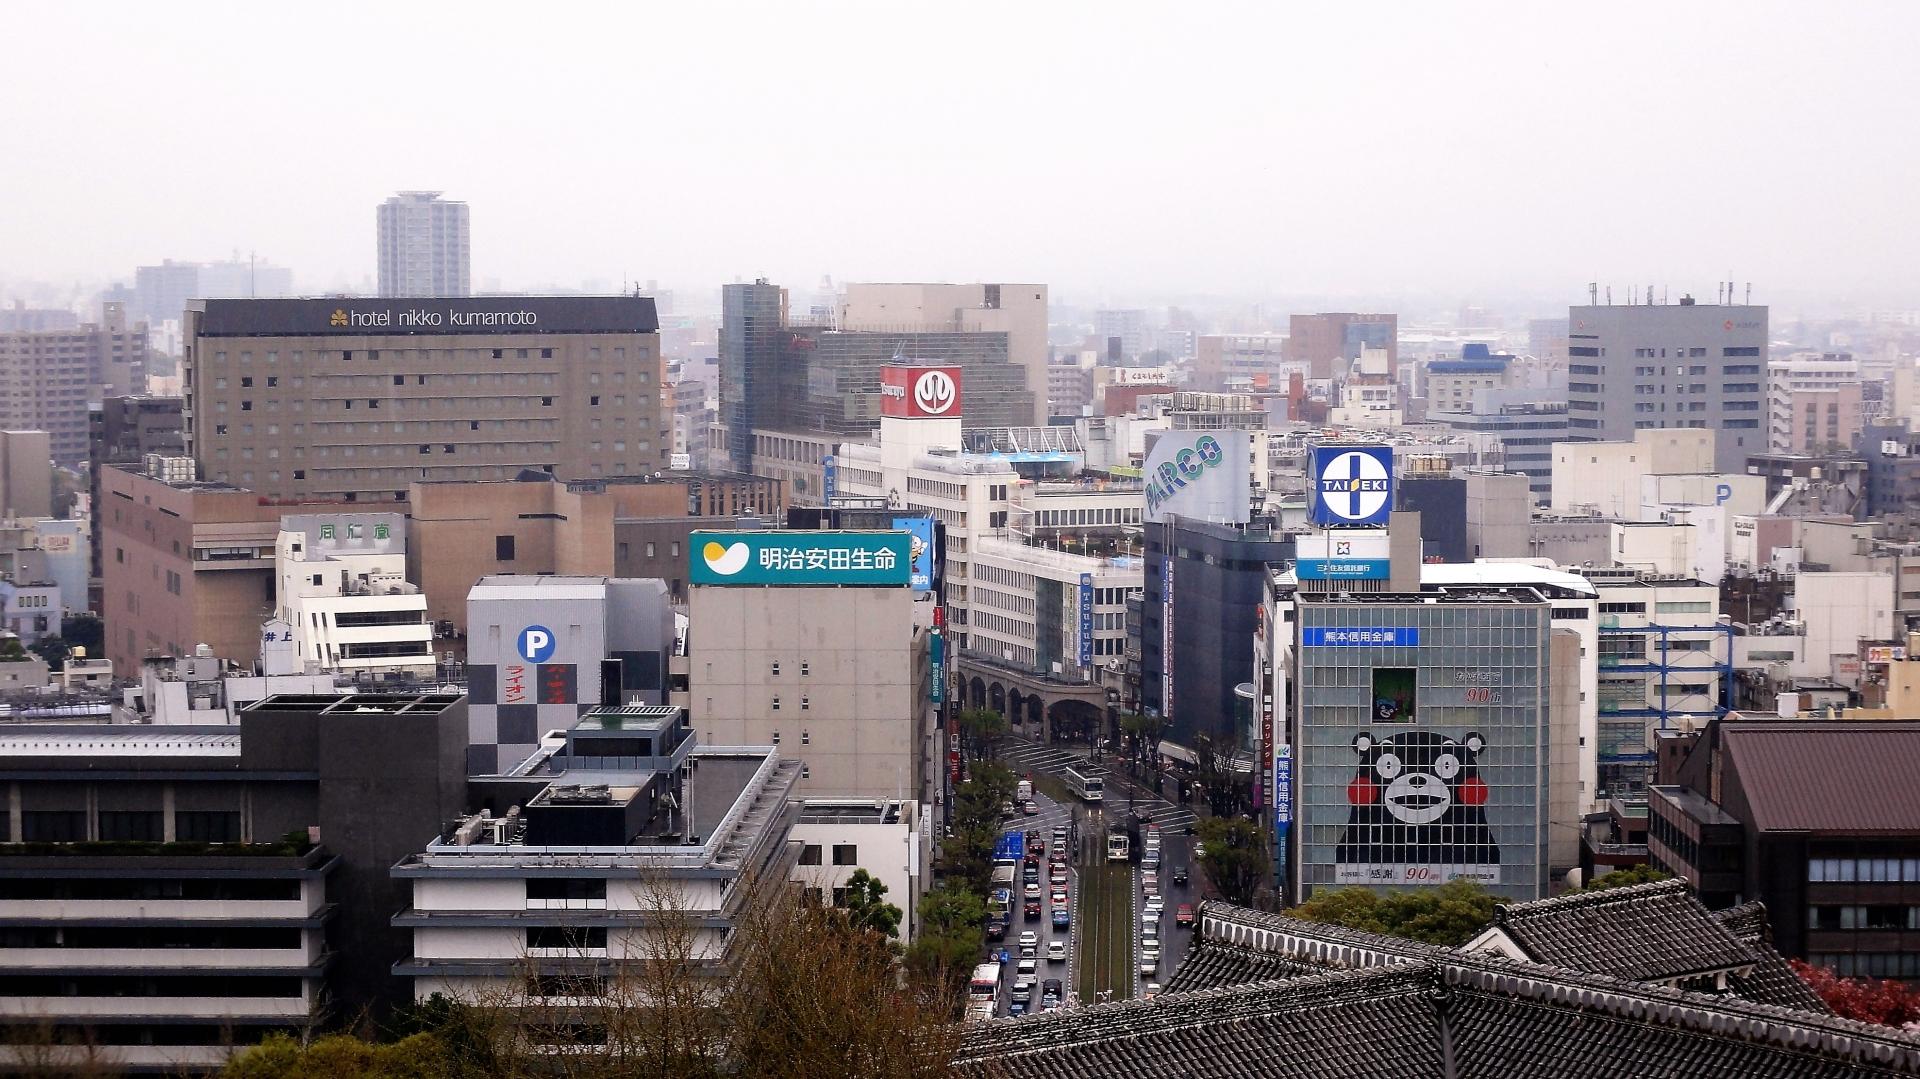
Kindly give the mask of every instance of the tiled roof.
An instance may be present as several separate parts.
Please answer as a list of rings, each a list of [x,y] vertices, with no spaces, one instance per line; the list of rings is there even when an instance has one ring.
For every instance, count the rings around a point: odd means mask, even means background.
[[[1210,942],[1195,947],[1181,962],[1174,976],[1165,987],[1165,992],[1174,993],[1246,984],[1253,982],[1281,979],[1320,972],[1320,968],[1269,952],[1224,942]]]
[[[1745,970],[1755,965],[1755,954],[1718,922],[1678,879],[1497,906],[1495,924],[1535,962],[1614,976],[1635,981],[1661,981],[1716,971]]]
[[[1188,992],[969,1027],[957,1058],[960,1074],[988,1079],[1222,1079],[1445,1076],[1457,1079],[1635,1079],[1647,1076],[1736,1076],[1746,1079],[1872,1079],[1920,1075],[1920,1038],[1887,1028],[1723,996],[1714,996],[1489,955],[1474,955],[1207,902],[1193,958],[1223,972],[1246,957],[1201,958],[1212,950],[1272,952],[1281,961],[1350,968],[1316,975]]]
[[[1784,958],[1773,948],[1764,905],[1757,901],[1715,912],[1713,916],[1755,955],[1755,966],[1749,974],[1735,977],[1730,982],[1731,991],[1744,999],[1830,1015],[1830,1009],[1806,983],[1792,971]]]
[[[1748,798],[1752,826],[1764,831],[1920,832],[1920,786],[1912,782],[1912,762],[1920,759],[1920,722],[1841,722],[1827,721],[1815,723],[1756,722],[1719,724],[1720,735]]]

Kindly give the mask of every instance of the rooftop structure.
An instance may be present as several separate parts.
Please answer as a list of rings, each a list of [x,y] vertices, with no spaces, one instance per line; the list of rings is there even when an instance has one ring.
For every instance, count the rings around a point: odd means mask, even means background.
[[[1454,1076],[1475,1079],[1635,1079],[1648,1075],[1763,1075],[1819,1079],[1888,1079],[1920,1070],[1920,1036],[1835,1017],[1800,1000],[1782,1003],[1754,985],[1755,998],[1704,993],[1622,978],[1581,965],[1569,967],[1422,944],[1208,902],[1201,905],[1194,952],[1164,993],[1150,1000],[1110,1004],[970,1027],[957,1056],[962,1075],[1006,1079],[1123,1079],[1176,1073],[1201,1079],[1273,1074],[1313,1079],[1355,1076]],[[1726,913],[1725,930],[1754,941],[1751,908]],[[1723,938],[1726,932],[1691,921],[1699,932]]]

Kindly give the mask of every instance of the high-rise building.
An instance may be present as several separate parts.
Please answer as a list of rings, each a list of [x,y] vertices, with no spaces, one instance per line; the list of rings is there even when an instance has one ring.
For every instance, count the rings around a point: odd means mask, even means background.
[[[491,297],[482,299],[384,300],[206,300],[189,313],[185,362],[187,443],[204,479],[235,484],[269,498],[401,502],[414,481],[504,479],[532,469],[571,479],[651,473],[666,467],[672,424],[663,411],[657,325],[651,300],[631,297]]]
[[[1769,450],[1778,453],[1821,454],[1851,449],[1863,426],[1862,383],[1859,363],[1849,354],[1801,353],[1767,363]]]
[[[27,519],[50,517],[52,500],[52,472],[50,461],[48,434],[44,431],[9,431],[0,431],[0,511],[6,518]]]
[[[929,628],[915,624],[916,591],[910,587],[911,538],[902,531],[767,531],[695,532],[689,558],[688,702],[697,728],[720,744],[773,746],[803,762],[799,790],[811,797],[931,799],[939,774],[932,761],[943,749],[935,739]]]
[[[743,472],[751,471],[755,428],[774,414],[778,386],[775,372],[780,360],[779,337],[786,324],[787,290],[761,279],[751,284],[723,285],[723,312],[720,346],[719,418],[726,431],[726,467]]]
[[[181,321],[191,300],[218,298],[281,298],[293,295],[291,270],[253,258],[201,263],[164,260],[162,264],[136,267],[133,295],[133,316],[156,326],[162,322]]]
[[[78,316],[70,310],[46,308],[29,308],[22,300],[15,300],[11,307],[0,307],[0,333],[8,333],[30,331],[62,331],[75,329],[79,324]]]
[[[147,325],[128,322],[122,303],[104,303],[102,320],[72,329],[0,333],[0,429],[47,431],[53,459],[65,465],[83,464],[88,458],[89,403],[110,395],[143,392],[148,348]]]
[[[426,600],[419,587],[407,579],[407,519],[402,513],[290,514],[282,519],[276,549],[278,618],[286,624],[294,659],[303,669],[351,674],[431,677],[436,671],[431,629],[426,616]]]
[[[1714,468],[1723,472],[1744,472],[1747,455],[1768,448],[1765,414],[1768,308],[1757,305],[1699,304],[1688,296],[1675,305],[1597,305],[1569,307],[1569,435],[1573,441],[1627,441],[1636,430],[1682,428],[1711,429],[1715,440]]]
[[[881,370],[891,365],[923,363],[959,369],[959,409],[969,427],[1026,427],[1038,396],[1023,366],[1010,361],[1010,330],[837,330],[820,325],[787,322],[783,291],[763,281],[752,284],[724,287],[721,359],[721,422],[725,428],[730,468],[785,479],[794,502],[819,504],[824,496],[824,461],[842,441],[869,438],[879,427],[882,409]],[[1044,348],[1038,377],[1045,379]]]
[[[1306,366],[1310,378],[1342,377],[1347,366],[1360,357],[1363,348],[1384,349],[1388,352],[1389,376],[1398,375],[1397,314],[1320,313],[1290,316],[1290,328],[1285,347],[1285,359]]]
[[[403,191],[389,198],[377,208],[378,236],[378,288],[382,297],[459,297],[471,295],[468,204],[441,199],[439,191]]]
[[[94,515],[100,515],[102,469],[106,464],[140,464],[149,453],[172,457],[185,457],[181,397],[120,396],[107,398],[89,411],[89,486]],[[97,525],[90,529],[90,574],[96,581],[101,575],[101,530]],[[100,609],[97,595],[91,609]]]
[[[840,303],[838,325],[842,330],[932,331],[943,332],[1004,332],[1007,336],[1007,350],[1010,361],[1026,371],[1025,385],[1035,396],[1032,415],[1010,419],[1009,426],[1044,425],[1047,421],[1047,286],[1043,284],[1011,284],[853,283],[848,285]]]
[[[1286,336],[1276,334],[1232,334],[1198,336],[1191,389],[1216,391],[1284,388],[1292,372],[1307,374],[1307,365],[1297,362],[1289,362],[1286,357]]]
[[[1149,350],[1152,338],[1148,312],[1143,309],[1098,309],[1093,312],[1094,337],[1106,347],[1117,341],[1120,358],[1129,361],[1136,360]]]

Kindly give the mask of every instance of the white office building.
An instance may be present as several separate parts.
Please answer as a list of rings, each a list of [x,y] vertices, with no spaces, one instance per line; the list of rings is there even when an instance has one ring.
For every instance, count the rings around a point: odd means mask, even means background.
[[[305,669],[358,674],[430,676],[436,667],[425,594],[406,579],[406,517],[397,513],[369,513],[284,516],[276,543],[277,614],[291,632],[299,664]]]

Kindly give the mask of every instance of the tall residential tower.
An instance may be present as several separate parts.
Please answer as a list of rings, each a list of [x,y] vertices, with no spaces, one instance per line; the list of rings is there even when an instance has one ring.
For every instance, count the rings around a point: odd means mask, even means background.
[[[437,191],[402,191],[377,207],[378,232],[379,294],[384,297],[462,297],[471,295],[468,204],[440,199]]]

